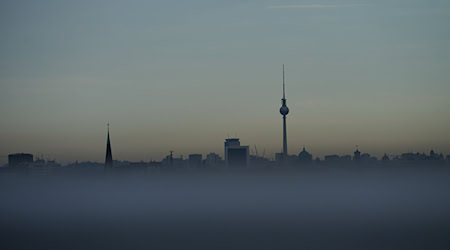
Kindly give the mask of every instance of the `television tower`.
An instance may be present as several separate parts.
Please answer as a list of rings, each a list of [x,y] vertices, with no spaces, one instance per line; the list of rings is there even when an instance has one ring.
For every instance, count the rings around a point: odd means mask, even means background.
[[[285,80],[284,63],[282,67],[283,77],[283,98],[281,99],[282,103],[282,107],[280,108],[280,112],[283,117],[283,157],[285,157],[288,155],[287,142],[287,134],[286,121],[286,117],[289,112],[289,109],[286,104],[285,91]]]
[[[111,147],[109,131],[109,124],[108,122],[107,129],[107,143],[106,152],[105,163],[105,167],[109,168],[113,167],[113,163]]]

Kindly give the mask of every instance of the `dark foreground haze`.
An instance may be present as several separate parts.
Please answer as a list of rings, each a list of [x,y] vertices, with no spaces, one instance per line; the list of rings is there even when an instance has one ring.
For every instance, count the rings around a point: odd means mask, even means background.
[[[443,167],[418,168],[378,169],[355,169],[330,168],[314,170],[221,171],[213,172],[198,171],[186,173],[114,173],[108,172],[65,174],[29,174],[8,172],[0,174],[0,233],[2,249],[450,249],[450,169]]]

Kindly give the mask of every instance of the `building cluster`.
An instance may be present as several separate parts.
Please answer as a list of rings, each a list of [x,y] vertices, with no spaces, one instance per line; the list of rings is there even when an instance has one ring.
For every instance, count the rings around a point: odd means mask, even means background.
[[[321,160],[318,156],[316,158],[303,147],[298,155],[285,155],[282,153],[276,153],[275,159],[270,159],[258,154],[257,147],[252,155],[250,152],[250,147],[246,145],[241,145],[239,138],[229,138],[224,141],[224,159],[218,153],[209,153],[204,158],[202,154],[189,154],[186,159],[182,155],[175,157],[172,150],[162,161],[139,162],[117,161],[113,161],[110,140],[108,130],[107,145],[107,154],[104,164],[88,162],[80,163],[76,162],[65,166],[71,168],[93,167],[98,168],[122,168],[132,169],[155,168],[171,168],[175,169],[190,168],[249,168],[280,167],[287,166],[291,167],[314,166],[376,166],[399,165],[450,165],[450,155],[445,156],[441,153],[435,153],[432,149],[429,154],[408,152],[397,156],[390,157],[386,154],[379,159],[367,153],[361,153],[358,148],[352,155],[325,155]],[[41,157],[34,158],[32,154],[19,153],[9,155],[8,160],[8,166],[16,168],[49,168],[62,167],[54,160],[45,160]]]
[[[59,167],[62,165],[58,163],[54,159],[52,160],[48,159],[49,160],[43,160],[45,159],[41,156],[42,157],[37,156],[35,160],[33,154],[25,153],[15,153],[17,154],[12,154],[8,155],[8,166],[11,167],[19,168],[28,167],[50,168],[55,167]]]

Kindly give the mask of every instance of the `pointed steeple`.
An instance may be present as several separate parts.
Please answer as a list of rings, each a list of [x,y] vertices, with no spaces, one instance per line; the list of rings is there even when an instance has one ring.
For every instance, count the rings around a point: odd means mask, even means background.
[[[108,122],[107,129],[107,141],[106,152],[105,163],[105,167],[113,167],[113,163],[111,147],[110,141],[109,128],[109,124]]]

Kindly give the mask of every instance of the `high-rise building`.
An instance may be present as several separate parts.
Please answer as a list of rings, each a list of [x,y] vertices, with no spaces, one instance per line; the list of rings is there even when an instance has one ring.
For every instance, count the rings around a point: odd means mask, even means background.
[[[225,158],[227,168],[228,167],[247,167],[249,164],[249,146],[241,146],[238,138],[231,138],[226,140],[224,144]]]
[[[114,166],[113,165],[112,153],[110,140],[109,127],[109,123],[107,126],[107,141],[106,152],[105,163],[105,167],[106,167],[110,168]]]
[[[282,107],[280,108],[280,112],[283,118],[283,158],[286,158],[288,154],[287,142],[287,138],[286,117],[289,112],[289,108],[288,108],[286,103],[287,101],[285,97],[285,82],[284,63],[282,67],[283,75],[283,98],[281,99],[282,103]]]

